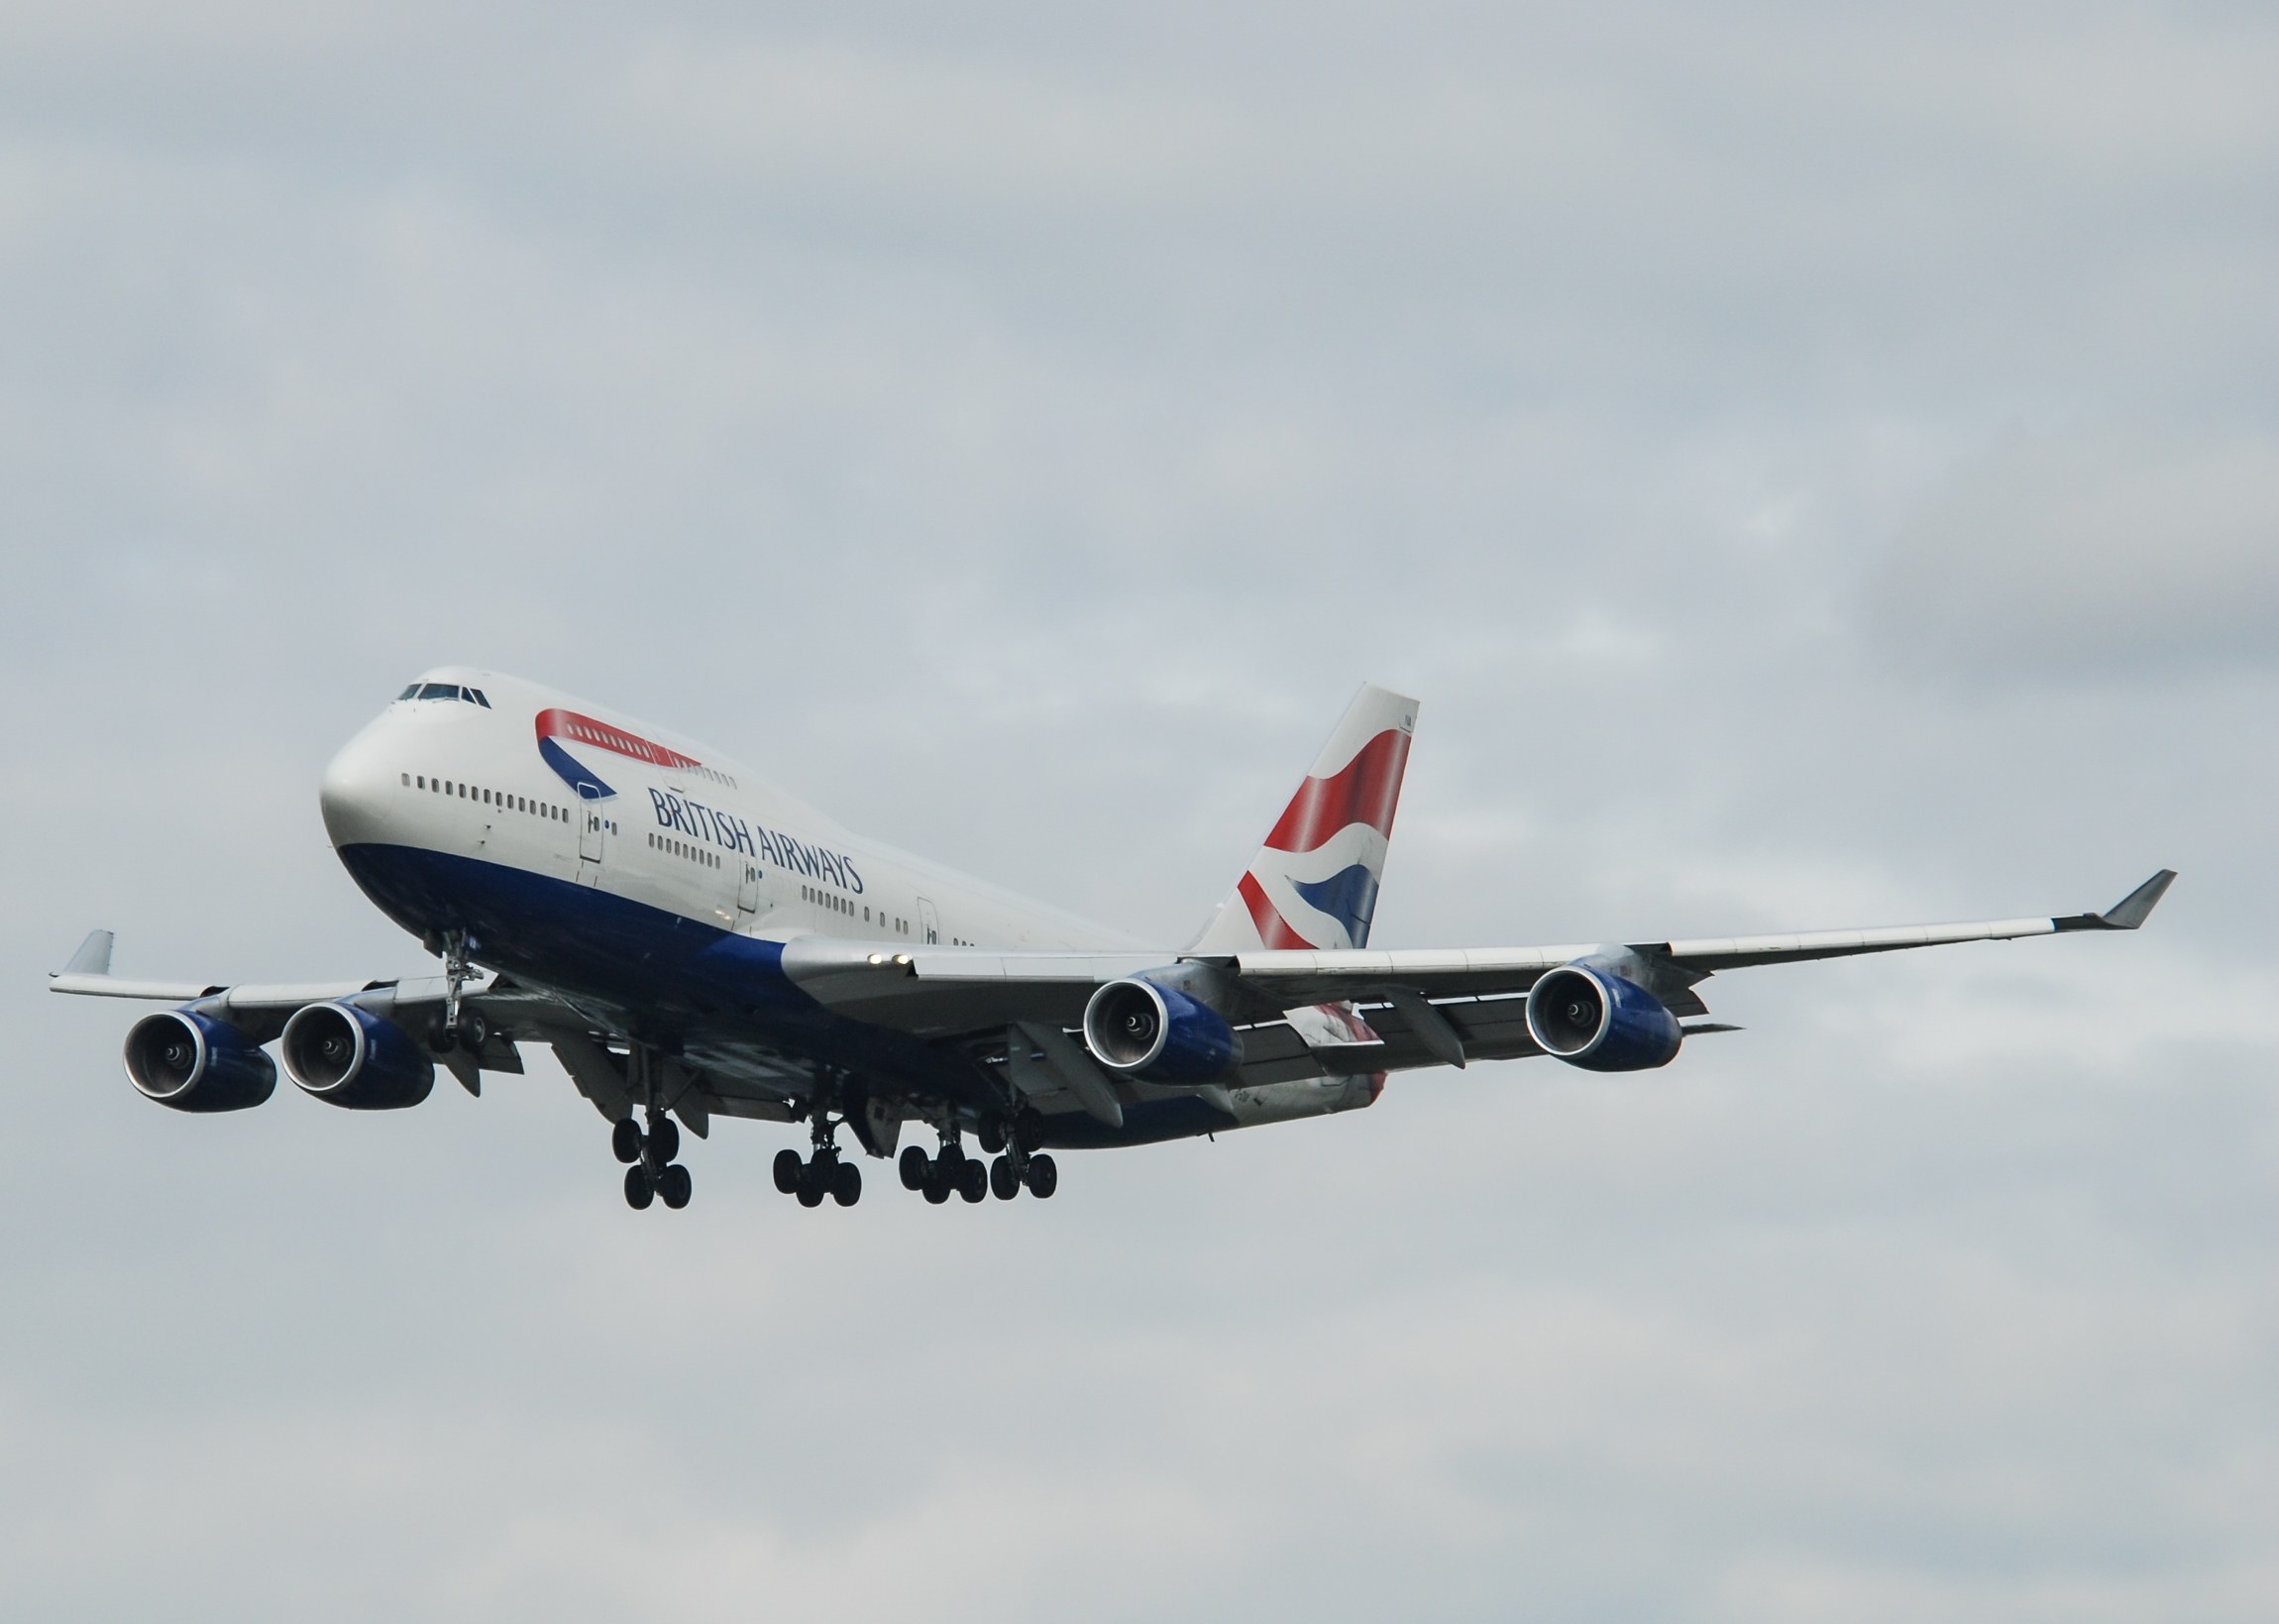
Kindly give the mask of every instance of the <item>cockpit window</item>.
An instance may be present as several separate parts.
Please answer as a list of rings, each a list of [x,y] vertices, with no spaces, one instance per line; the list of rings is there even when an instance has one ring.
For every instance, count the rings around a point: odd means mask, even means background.
[[[488,699],[481,690],[454,684],[428,682],[410,684],[398,697],[398,702],[407,701],[450,700],[476,704],[485,708],[491,708]]]

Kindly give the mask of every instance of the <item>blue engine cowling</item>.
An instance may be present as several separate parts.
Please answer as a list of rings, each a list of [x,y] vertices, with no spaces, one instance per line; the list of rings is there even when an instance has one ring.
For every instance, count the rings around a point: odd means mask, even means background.
[[[1087,1045],[1101,1063],[1120,1073],[1158,1083],[1177,1085],[1211,1083],[1238,1063],[1239,1045],[1230,1026],[1216,1012],[1179,990],[1130,978],[1103,985],[1087,1003],[1082,1026]]]
[[[415,1106],[427,1098],[434,1084],[434,1061],[421,1045],[393,1023],[348,1004],[312,1004],[298,1011],[285,1026],[280,1045],[285,1069],[297,1087],[326,1103],[353,1110],[391,1110]]]
[[[1683,1035],[1677,1018],[1647,990],[1603,968],[1574,962],[1538,978],[1526,1002],[1528,1031],[1546,1052],[1582,1068],[1609,1072],[1651,1069],[1667,1064],[1680,1050]]]
[[[265,1103],[274,1091],[275,1065],[262,1048],[232,1027],[187,1009],[147,1016],[130,1029],[123,1052],[129,1081],[146,1097],[178,1111],[208,1113],[247,1109]]]

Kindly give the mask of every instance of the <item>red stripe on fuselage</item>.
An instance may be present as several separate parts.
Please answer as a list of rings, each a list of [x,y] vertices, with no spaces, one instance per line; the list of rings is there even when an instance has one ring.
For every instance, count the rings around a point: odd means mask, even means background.
[[[1269,949],[1308,948],[1318,945],[1303,937],[1283,919],[1252,874],[1246,872],[1239,885],[1239,892],[1248,908],[1264,946]]]
[[[1390,728],[1371,739],[1344,769],[1329,779],[1308,777],[1264,841],[1269,848],[1295,854],[1315,850],[1353,822],[1365,823],[1389,839],[1410,742],[1409,735]]]
[[[539,713],[536,719],[537,738],[566,738],[655,765],[678,768],[693,768],[701,765],[698,761],[595,718],[560,708],[550,708]]]

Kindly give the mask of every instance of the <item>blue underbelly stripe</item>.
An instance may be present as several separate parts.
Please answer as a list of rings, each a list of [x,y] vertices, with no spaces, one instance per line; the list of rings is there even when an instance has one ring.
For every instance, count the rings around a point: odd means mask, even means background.
[[[340,848],[339,857],[362,890],[385,915],[416,935],[465,928],[477,943],[476,959],[504,972],[650,1014],[666,1035],[676,1024],[700,1022],[793,1057],[819,1060],[894,1087],[922,1087],[962,1100],[973,1096],[982,1081],[961,1061],[907,1033],[838,1016],[818,1004],[783,973],[781,944],[739,935],[613,893],[503,864],[411,846],[361,842]]]

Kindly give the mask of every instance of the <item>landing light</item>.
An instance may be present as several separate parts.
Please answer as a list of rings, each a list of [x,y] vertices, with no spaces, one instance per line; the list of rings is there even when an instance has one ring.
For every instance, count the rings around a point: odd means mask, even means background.
[[[908,967],[913,962],[911,956],[907,954],[896,954],[894,960],[895,964]]]
[[[874,953],[868,956],[868,963],[875,966],[882,965],[886,962],[885,955]]]

